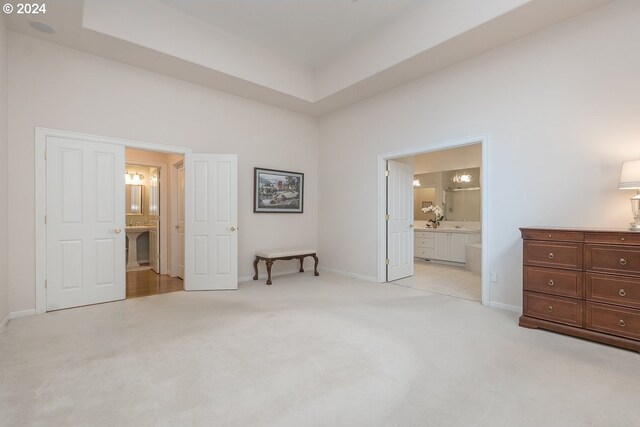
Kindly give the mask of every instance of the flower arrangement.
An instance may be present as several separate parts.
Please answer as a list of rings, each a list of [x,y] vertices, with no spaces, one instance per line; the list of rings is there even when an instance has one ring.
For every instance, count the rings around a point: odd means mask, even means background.
[[[432,205],[421,209],[423,213],[433,212],[435,217],[434,219],[431,219],[427,222],[432,223],[433,228],[436,228],[444,218],[444,212],[442,208],[441,207],[436,205]]]

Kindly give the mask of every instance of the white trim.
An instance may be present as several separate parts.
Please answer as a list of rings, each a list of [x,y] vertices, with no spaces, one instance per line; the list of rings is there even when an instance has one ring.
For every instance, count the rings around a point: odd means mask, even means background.
[[[410,156],[480,143],[482,148],[482,160],[481,164],[482,184],[481,201],[482,207],[482,305],[490,305],[489,255],[489,194],[490,190],[489,177],[489,134],[483,134],[439,142],[418,147],[407,148],[379,154],[377,171],[378,181],[378,198],[377,217],[378,239],[378,263],[377,282],[382,283],[386,281],[385,267],[386,249],[386,231],[384,217],[386,212],[385,205],[386,201],[385,168],[387,160]]]
[[[129,148],[176,154],[185,154],[193,152],[190,148],[181,147],[101,136],[41,127],[35,127],[35,234],[35,242],[36,246],[35,255],[35,276],[36,306],[34,313],[41,314],[46,312],[46,290],[44,285],[46,277],[46,227],[44,223],[44,218],[46,214],[46,162],[44,156],[46,148],[46,141],[48,137],[56,137],[119,145]]]
[[[7,326],[11,318],[11,313],[8,313],[5,318],[0,324],[0,328],[3,328]]]
[[[34,309],[25,309],[27,310],[22,310],[9,313],[9,317],[11,320],[24,317],[32,316],[36,314],[36,310]]]
[[[518,306],[501,303],[493,301],[492,300],[489,304],[490,307],[494,308],[508,311],[518,313],[522,313],[522,307]]]
[[[340,270],[327,267],[319,267],[319,271],[322,271],[332,273],[343,276],[371,282],[378,282],[378,279],[376,277],[363,275]]]

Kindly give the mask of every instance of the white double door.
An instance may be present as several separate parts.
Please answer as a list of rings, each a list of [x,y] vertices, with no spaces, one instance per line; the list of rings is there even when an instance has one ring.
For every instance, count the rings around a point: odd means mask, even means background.
[[[46,166],[47,217],[46,302],[47,311],[124,299],[126,291],[125,260],[125,166],[124,145],[97,142],[90,140],[48,137],[46,144],[47,159]],[[237,160],[235,155],[187,154],[185,158],[185,260],[184,285],[186,290],[237,289]]]

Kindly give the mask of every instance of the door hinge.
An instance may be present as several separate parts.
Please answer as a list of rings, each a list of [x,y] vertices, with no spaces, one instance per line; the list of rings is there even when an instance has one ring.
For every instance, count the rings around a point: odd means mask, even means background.
[[[389,170],[385,170],[385,176],[388,177],[389,175]]]
[[[44,159],[47,160],[47,151],[44,151]]]
[[[44,283],[45,286],[45,290],[48,286],[48,281],[49,280],[45,279],[45,285]]]
[[[386,213],[384,217],[385,221],[389,221],[390,220],[390,216],[387,214]]]
[[[389,259],[385,259],[385,265],[389,265]]]
[[[46,226],[47,222],[47,215],[45,215],[44,218],[44,223]]]

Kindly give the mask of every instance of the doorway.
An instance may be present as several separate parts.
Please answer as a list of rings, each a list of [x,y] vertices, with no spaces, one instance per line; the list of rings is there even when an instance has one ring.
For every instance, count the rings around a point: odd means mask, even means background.
[[[175,212],[184,212],[184,197],[170,197],[174,190],[170,184],[173,178],[171,165],[177,162],[183,163],[183,155],[125,148],[125,184],[126,278],[126,298],[131,298],[172,292],[184,290],[183,274],[171,269],[168,260],[184,243],[171,238],[171,230],[176,222]]]
[[[237,155],[192,154],[190,149],[36,127],[35,149],[36,189],[36,227],[36,313],[124,299],[126,295],[126,226],[125,148],[183,156],[184,256],[183,284],[185,290],[237,289]],[[148,261],[161,272],[168,267],[162,236],[170,236],[169,231],[158,233],[157,259],[150,257]],[[138,190],[130,190],[129,203],[138,198]],[[159,226],[169,224],[160,215]],[[162,179],[162,167],[158,167],[158,177]],[[163,198],[158,194],[157,201],[161,207]]]
[[[397,151],[379,156],[379,246],[378,255],[380,260],[378,276],[379,282],[392,282],[396,284],[489,304],[489,287],[487,269],[487,239],[488,211],[486,203],[488,177],[486,165],[487,157],[487,137],[475,137],[462,140],[445,142],[427,147]]]

